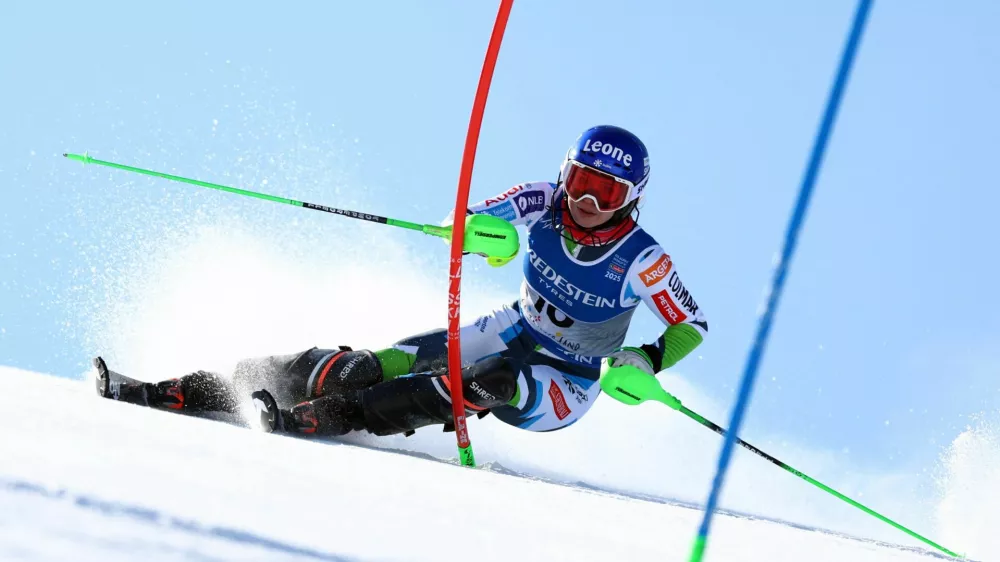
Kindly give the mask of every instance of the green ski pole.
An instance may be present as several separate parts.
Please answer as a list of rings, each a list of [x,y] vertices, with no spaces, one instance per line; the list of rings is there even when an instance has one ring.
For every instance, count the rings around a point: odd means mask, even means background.
[[[602,390],[614,398],[628,405],[637,405],[648,400],[662,403],[683,414],[720,435],[726,435],[726,430],[683,405],[679,399],[664,390],[656,378],[632,366],[623,366],[612,369],[603,368],[600,382]],[[807,482],[909,535],[951,556],[960,558],[964,557],[913,531],[803,473],[765,452],[741,439],[737,438],[737,444]]]
[[[92,158],[87,154],[81,155],[65,152],[64,157],[86,164],[93,164],[203,187],[274,202],[321,211],[351,218],[418,231],[450,241],[452,232],[451,226],[424,225],[376,215],[326,206],[193,179]],[[466,232],[463,247],[465,252],[481,255],[487,258],[487,263],[495,267],[504,265],[515,257],[519,248],[519,239],[516,229],[508,222],[500,218],[489,215],[471,215],[466,218]]]

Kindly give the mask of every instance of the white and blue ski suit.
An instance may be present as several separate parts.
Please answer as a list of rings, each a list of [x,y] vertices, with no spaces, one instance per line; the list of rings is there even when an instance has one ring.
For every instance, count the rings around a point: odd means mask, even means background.
[[[517,302],[501,307],[461,328],[462,363],[472,363],[497,354],[506,358],[519,370],[516,393],[508,405],[489,409],[497,418],[511,425],[534,431],[549,431],[564,428],[582,417],[600,394],[599,379],[601,359],[622,347],[634,310],[642,301],[667,328],[647,350],[654,358],[654,371],[672,366],[700,344],[707,332],[706,316],[680,278],[672,259],[649,234],[638,226],[616,242],[601,247],[575,244],[553,228],[551,207],[562,194],[551,182],[533,182],[516,186],[496,196],[469,207],[469,214],[490,214],[527,228],[527,252],[523,259],[524,277]],[[442,365],[447,352],[444,329],[401,340],[394,348],[416,356],[414,372]],[[446,380],[434,379],[437,390],[450,401]],[[466,399],[467,411],[475,412],[477,407]]]

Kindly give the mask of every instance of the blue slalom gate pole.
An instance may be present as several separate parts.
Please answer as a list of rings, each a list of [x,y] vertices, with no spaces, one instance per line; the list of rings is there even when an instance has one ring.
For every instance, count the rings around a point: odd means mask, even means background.
[[[850,73],[872,4],[874,0],[860,0],[827,104],[804,175],[795,207],[787,228],[781,258],[775,270],[767,300],[767,306],[759,322],[755,338],[745,365],[737,401],[733,409],[705,512],[692,549],[690,562],[700,562],[703,558],[712,521],[744,416],[749,404],[759,365],[765,349],[770,330],[786,279],[789,266],[805,216]]]

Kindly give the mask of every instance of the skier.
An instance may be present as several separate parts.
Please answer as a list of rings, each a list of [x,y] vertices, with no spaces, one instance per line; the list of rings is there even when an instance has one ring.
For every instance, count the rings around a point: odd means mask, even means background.
[[[489,214],[526,227],[528,240],[519,299],[461,327],[464,403],[468,415],[493,415],[504,422],[531,431],[552,431],[569,426],[586,413],[599,395],[601,372],[630,365],[652,375],[677,363],[701,343],[708,330],[704,314],[679,277],[671,257],[637,224],[639,203],[651,174],[647,149],[635,135],[617,126],[596,126],[584,132],[566,154],[557,181],[524,183],[468,208],[468,215]],[[107,398],[192,413],[210,411],[236,412],[243,396],[255,389],[267,388],[252,394],[264,430],[337,436],[361,429],[377,435],[410,434],[417,428],[437,424],[453,430],[445,329],[409,337],[384,350],[312,349],[297,354],[242,361],[230,378],[203,371],[157,383],[143,383],[111,371],[96,357],[98,391]],[[632,317],[641,301],[667,326],[653,344],[622,346]]]

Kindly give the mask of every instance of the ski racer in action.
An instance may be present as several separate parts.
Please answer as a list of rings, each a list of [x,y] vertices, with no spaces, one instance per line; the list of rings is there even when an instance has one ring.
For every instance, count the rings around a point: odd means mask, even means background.
[[[596,126],[584,132],[566,154],[557,181],[524,183],[468,208],[468,215],[487,214],[526,227],[528,239],[519,298],[461,328],[464,397],[467,414],[484,416],[490,413],[504,422],[531,431],[550,431],[568,427],[586,413],[600,394],[600,373],[628,364],[652,375],[677,363],[701,343],[708,330],[704,314],[680,278],[671,257],[637,224],[639,203],[651,174],[647,149],[635,135],[617,126]],[[230,379],[205,370],[157,383],[140,382],[109,370],[100,357],[96,358],[98,392],[108,398],[190,413],[212,411],[237,412],[243,397],[252,390],[267,388],[252,394],[259,411],[273,412],[260,420],[265,430],[336,436],[362,429],[377,435],[410,434],[417,428],[437,424],[453,430],[445,329],[409,337],[384,350],[312,349],[296,354],[241,361]],[[641,301],[667,326],[653,344],[622,346],[632,317]]]

